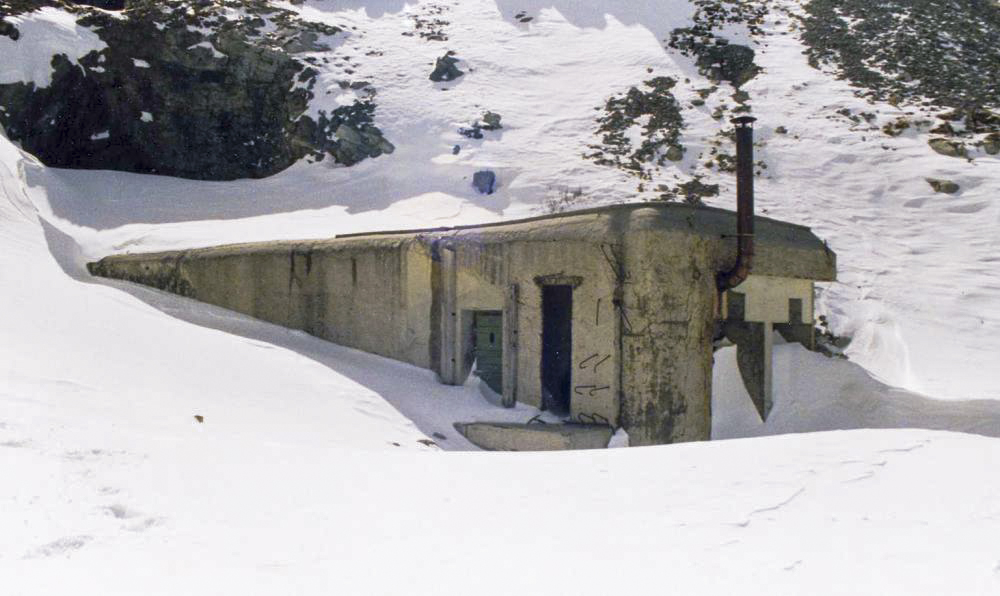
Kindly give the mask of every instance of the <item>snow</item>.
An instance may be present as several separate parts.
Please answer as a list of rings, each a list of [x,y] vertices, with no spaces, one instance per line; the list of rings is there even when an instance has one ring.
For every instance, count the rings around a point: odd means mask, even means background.
[[[830,359],[788,344],[775,347],[775,410],[762,424],[739,381],[732,348],[716,352],[713,438],[705,443],[573,453],[476,453],[452,428],[454,421],[526,420],[539,412],[524,405],[505,411],[487,402],[474,378],[464,387],[443,387],[431,373],[151,289],[88,277],[84,262],[111,253],[489,221],[538,212],[564,188],[583,189],[572,208],[635,199],[635,180],[581,158],[582,148],[594,140],[594,107],[653,75],[694,79],[676,90],[682,106],[702,84],[689,60],[664,52],[660,40],[691,16],[688,2],[463,1],[448,7],[447,44],[401,35],[426,3],[324,1],[282,6],[351,29],[337,51],[350,52],[355,75],[378,89],[376,120],[398,151],[348,168],[303,162],[270,179],[210,183],[122,173],[47,169],[0,135],[0,409],[0,584],[5,594],[378,594],[645,593],[663,586],[682,594],[996,594],[1000,588],[1000,441],[1000,396],[989,375],[1000,349],[997,253],[997,158],[981,157],[970,163],[935,155],[917,137],[858,132],[847,119],[825,119],[841,107],[879,112],[878,126],[901,111],[859,102],[842,82],[806,66],[801,45],[776,22],[759,58],[767,72],[749,85],[768,174],[758,182],[758,206],[767,215],[810,225],[838,252],[841,281],[822,289],[820,303],[838,332],[853,332],[849,361]],[[42,55],[77,47],[91,33],[44,9],[22,16]],[[686,159],[662,178],[686,171],[720,126],[709,115],[717,99],[702,108],[684,108]],[[433,60],[452,47],[470,70],[459,81],[437,86],[426,80]],[[488,109],[503,114],[503,129],[478,142],[456,134]],[[469,185],[473,171],[492,168],[505,183],[493,196],[477,196]],[[0,72],[49,73],[26,52],[4,62]],[[931,194],[923,176],[955,179],[964,188],[956,197]],[[332,62],[316,89],[333,86],[347,75]],[[723,194],[713,205],[732,206],[733,180],[719,174]],[[311,109],[333,107],[339,87]],[[522,9],[535,18],[527,25],[512,19]]]
[[[213,57],[217,59],[226,57],[226,54],[219,52],[211,42],[206,40],[196,44],[191,45],[187,48],[189,51],[196,48],[200,48],[209,50]]]
[[[1000,192],[1000,158],[984,155],[971,162],[939,155],[927,148],[926,139],[908,135],[892,139],[878,133],[850,131],[853,124],[845,119],[826,120],[839,108],[879,112],[878,126],[904,112],[887,105],[872,106],[853,97],[846,83],[808,67],[792,34],[772,36],[758,58],[767,75],[748,84],[758,122],[759,137],[767,143],[760,152],[774,178],[760,182],[760,208],[771,216],[810,225],[838,254],[838,281],[819,297],[836,333],[855,337],[846,353],[887,383],[939,398],[1000,398],[1000,386],[989,373],[1000,353],[1000,235],[984,232],[1000,221],[1000,203],[992,199]],[[924,178],[952,179],[963,187],[957,196],[934,194]],[[790,135],[771,135],[777,125],[786,125]],[[781,25],[770,23],[776,31],[788,33],[788,19]]]
[[[67,11],[52,7],[43,7],[35,11],[3,19],[17,27],[21,37],[16,41],[0,35],[0,54],[4,57],[0,64],[0,85],[18,82],[32,83],[39,88],[49,87],[53,68],[50,62],[55,55],[63,53],[72,64],[78,64],[79,59],[93,51],[100,51],[108,46],[92,31],[77,24],[74,16]]]
[[[452,6],[442,14],[449,42],[429,42],[405,35],[425,6],[390,2],[360,6],[321,2],[283,7],[345,29],[320,75],[311,111],[332,110],[357,95],[341,91],[338,81],[368,81],[378,90],[376,122],[397,146],[395,153],[348,168],[302,163],[268,180],[204,184],[121,175],[88,172],[56,173],[48,191],[54,225],[76,237],[89,258],[119,251],[193,247],[234,241],[326,237],[340,232],[469,223],[531,215],[550,208],[575,208],[654,197],[657,184],[682,181],[722,126],[709,115],[732,91],[724,85],[700,108],[688,104],[705,85],[689,59],[664,51],[661,40],[691,17],[690,4],[579,2],[508,3],[479,0]],[[972,162],[937,155],[915,134],[889,139],[834,114],[840,108],[877,113],[876,127],[905,113],[903,109],[858,100],[846,83],[809,67],[787,19],[764,24],[772,33],[757,53],[765,72],[747,85],[758,120],[759,157],[769,165],[758,185],[758,207],[763,214],[811,226],[839,254],[840,282],[825,286],[817,302],[836,333],[855,337],[847,353],[884,382],[935,397],[953,399],[1000,398],[1000,388],[984,372],[1000,350],[1000,274],[995,264],[1000,237],[982,232],[1000,219],[998,157],[982,155]],[[596,141],[594,112],[607,98],[654,76],[674,76],[687,127],[681,140],[688,150],[680,163],[669,165],[638,193],[636,179],[582,158],[588,144]],[[470,72],[456,81],[437,85],[426,80],[433,63],[447,49],[455,49]],[[504,128],[478,141],[457,134],[489,110],[502,114]],[[476,197],[470,185],[473,172],[491,168],[504,184],[492,196]],[[731,209],[735,185],[730,173],[709,173],[704,182],[721,184],[721,196],[706,202]],[[963,189],[953,197],[933,193],[924,177],[954,179]],[[527,25],[512,19],[522,9],[535,18]],[[737,41],[746,34],[732,25],[726,35]],[[73,186],[94,191],[78,202]],[[566,189],[580,190],[565,205]],[[772,133],[780,125],[790,130],[786,136]]]
[[[140,120],[143,122],[153,122],[154,120],[153,114],[149,112],[143,111],[142,111],[140,116]]]
[[[133,64],[136,68],[151,68],[150,63],[144,60],[140,59],[132,58]]]
[[[828,358],[806,350],[798,344],[775,345],[774,358],[774,407],[766,423],[761,422],[739,377],[735,359],[735,348],[725,348],[716,352],[713,374],[713,439],[721,439],[834,430],[874,428],[921,428],[958,431],[1000,438],[1000,400],[940,400],[881,383],[856,364],[845,360]]]
[[[93,134],[89,139],[93,141],[106,139],[110,137],[110,132],[106,130],[101,132]]]

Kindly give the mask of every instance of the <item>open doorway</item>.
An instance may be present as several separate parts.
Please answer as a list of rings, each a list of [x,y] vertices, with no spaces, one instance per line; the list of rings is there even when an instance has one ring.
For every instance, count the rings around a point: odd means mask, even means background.
[[[569,285],[544,285],[542,289],[542,353],[541,366],[543,409],[561,415],[565,415],[570,413],[572,358],[572,295],[573,287]]]

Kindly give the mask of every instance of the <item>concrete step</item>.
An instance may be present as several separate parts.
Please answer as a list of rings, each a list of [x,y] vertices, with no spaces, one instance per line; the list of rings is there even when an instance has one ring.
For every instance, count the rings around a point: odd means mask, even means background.
[[[580,424],[532,424],[497,422],[472,422],[470,423],[455,423],[454,427],[471,442],[483,449],[494,451],[546,451],[606,448],[614,431],[609,426]]]

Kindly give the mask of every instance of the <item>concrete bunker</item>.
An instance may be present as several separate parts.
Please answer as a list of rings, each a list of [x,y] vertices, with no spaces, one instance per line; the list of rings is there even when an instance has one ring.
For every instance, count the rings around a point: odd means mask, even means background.
[[[712,347],[725,337],[737,345],[740,367],[755,403],[769,400],[769,345],[772,329],[793,340],[808,344],[812,341],[813,283],[835,279],[835,256],[808,228],[757,217],[754,272],[738,287],[719,293],[714,276],[735,262],[734,213],[725,210],[669,203],[621,205],[480,226],[358,235],[308,242],[269,242],[160,253],[110,256],[88,266],[92,274],[145,284],[227,308],[344,345],[434,370],[444,384],[462,384],[474,367],[508,407],[518,402],[559,412],[568,423],[625,428],[633,446],[710,439]],[[573,444],[558,436],[549,443],[532,438],[531,446]]]
[[[348,235],[320,241],[256,243],[160,253],[114,255],[88,265],[91,274],[149,285],[313,334],[329,341],[432,369],[443,383],[461,385],[474,370],[508,407],[520,402],[556,413],[567,425],[513,425],[474,421],[456,426],[487,449],[590,448],[617,428],[625,429],[633,446],[711,439],[712,350],[725,340],[736,345],[740,374],[762,419],[771,409],[771,345],[773,332],[812,347],[814,282],[835,280],[836,256],[807,227],[754,216],[750,149],[738,152],[739,212],[674,203],[644,203],[617,205],[485,225]],[[749,147],[750,121],[737,122],[737,140]]]

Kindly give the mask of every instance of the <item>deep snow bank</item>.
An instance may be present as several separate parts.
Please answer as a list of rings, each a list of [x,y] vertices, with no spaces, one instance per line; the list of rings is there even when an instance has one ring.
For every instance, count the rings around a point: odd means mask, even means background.
[[[79,249],[74,240],[38,217],[24,181],[45,168],[0,137],[0,240],[4,244],[0,256],[0,311],[8,313],[0,327],[0,358],[4,363],[4,378],[0,386],[0,418],[5,433],[34,432],[52,420],[72,419],[96,436],[123,435],[142,436],[174,432],[183,435],[200,432],[193,415],[201,415],[221,433],[255,437],[259,441],[279,441],[292,434],[305,443],[356,448],[381,448],[396,442],[408,448],[427,448],[416,441],[426,437],[375,393],[307,357],[260,340],[222,332],[231,313],[211,312],[195,326],[113,287],[92,282],[83,269]],[[37,199],[39,188],[30,190]]]
[[[302,163],[266,180],[205,184],[105,172],[28,171],[28,183],[50,222],[76,239],[88,259],[115,252],[189,247],[247,240],[322,237],[341,232],[465,223],[659,196],[661,184],[672,187],[700,174],[705,184],[719,184],[721,194],[707,203],[732,208],[733,174],[704,166],[729,150],[724,133],[728,124],[713,117],[724,104],[732,106],[732,87],[722,83],[714,92],[690,58],[664,47],[662,41],[674,27],[689,25],[693,6],[678,1],[661,10],[658,3],[538,2],[516,8],[513,3],[474,0],[454,5],[387,3],[376,6],[322,2],[283,6],[309,19],[354,32],[332,51],[332,63],[319,69],[312,110],[332,109],[357,95],[340,87],[345,75],[378,88],[377,124],[397,147],[395,154],[346,168]],[[996,266],[1000,237],[983,232],[1000,220],[1000,158],[981,153],[968,161],[934,153],[915,127],[889,138],[880,128],[906,117],[907,108],[860,100],[848,83],[809,66],[793,18],[773,10],[759,26],[754,60],[764,70],[742,87],[757,118],[758,157],[767,165],[758,181],[758,204],[762,214],[812,226],[839,255],[840,282],[821,289],[818,303],[838,334],[855,336],[848,354],[886,383],[940,398],[967,399],[1000,397],[988,371],[1000,350],[1000,275]],[[596,108],[659,75],[679,81],[673,89],[685,126],[679,140],[686,150],[680,162],[666,162],[646,181],[583,157],[599,138]],[[467,74],[448,84],[427,80],[435,59],[454,50]],[[489,110],[503,115],[503,127],[472,140],[458,133]],[[471,186],[472,175],[483,168],[497,172],[499,187],[494,195],[478,195]],[[924,178],[948,179],[961,187],[956,194],[936,193]],[[735,24],[719,34],[744,43],[755,43]],[[447,39],[421,37],[429,27]],[[639,124],[626,132],[642,137]],[[523,9],[531,21],[516,18]],[[782,2],[794,12],[798,4]]]
[[[872,377],[869,372],[852,362],[829,358],[806,350],[798,344],[775,345],[774,360],[774,407],[766,423],[761,422],[740,379],[735,360],[735,348],[724,348],[716,353],[713,374],[713,439],[722,439],[847,429],[902,428],[940,429],[1000,437],[1000,400],[940,400],[886,385]]]

